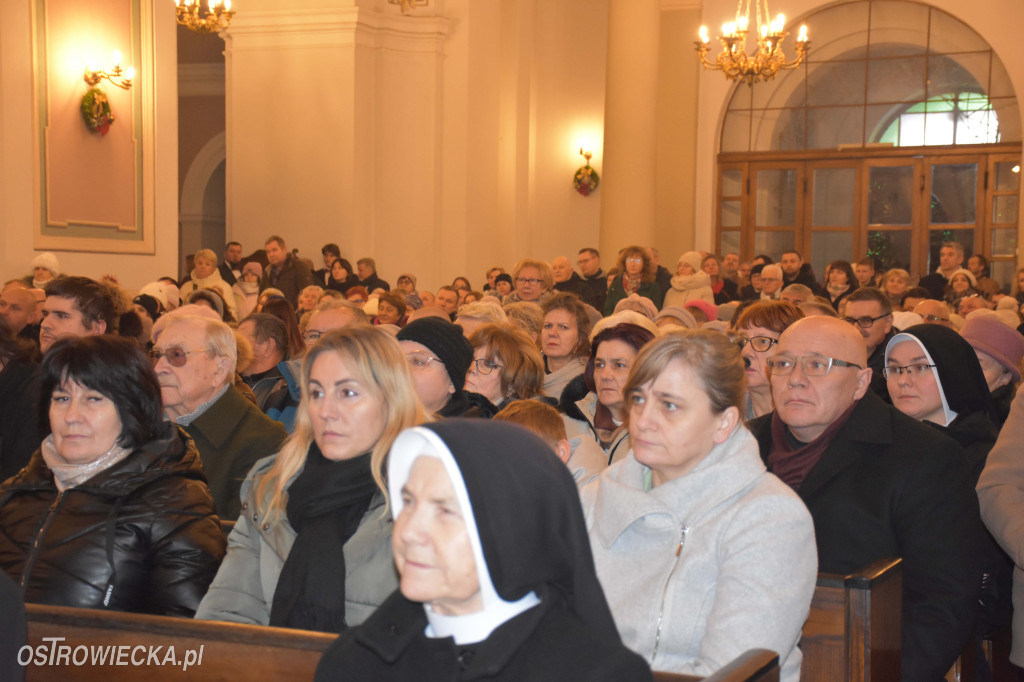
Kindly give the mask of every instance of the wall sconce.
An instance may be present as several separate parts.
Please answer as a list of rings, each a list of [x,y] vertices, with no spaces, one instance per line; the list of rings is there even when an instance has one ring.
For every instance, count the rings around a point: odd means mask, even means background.
[[[427,6],[429,1],[430,0],[388,0],[389,5],[390,4],[400,5],[402,14],[406,14],[411,11],[417,6]]]
[[[234,13],[231,9],[231,0],[208,0],[208,8],[206,14],[201,17],[200,12],[201,0],[175,0],[177,23],[195,32],[202,33],[217,33],[228,28]]]
[[[576,191],[582,195],[587,196],[597,188],[599,184],[599,177],[597,172],[590,166],[591,152],[580,149],[579,154],[585,158],[586,163],[575,172],[573,182]]]
[[[92,65],[86,66],[84,77],[85,82],[91,86],[95,86],[105,79],[115,86],[127,90],[131,88],[135,72],[134,68],[130,66],[122,70],[120,52],[114,50],[113,57],[114,64],[110,71],[104,71],[98,69]]]

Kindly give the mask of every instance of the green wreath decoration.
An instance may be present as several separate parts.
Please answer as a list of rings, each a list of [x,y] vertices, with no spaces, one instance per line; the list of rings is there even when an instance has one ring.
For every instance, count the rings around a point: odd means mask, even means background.
[[[104,92],[97,88],[92,88],[84,94],[81,103],[81,110],[85,123],[91,132],[97,132],[102,136],[107,134],[110,126],[115,120],[115,116],[111,110],[109,102]]]
[[[577,192],[584,196],[588,196],[592,192],[597,189],[600,180],[597,172],[588,164],[578,169],[574,176],[573,183]]]

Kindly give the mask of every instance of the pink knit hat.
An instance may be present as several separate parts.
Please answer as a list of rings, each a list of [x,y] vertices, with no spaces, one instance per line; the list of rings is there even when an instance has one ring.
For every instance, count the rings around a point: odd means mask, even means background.
[[[1024,336],[993,316],[979,316],[968,319],[960,331],[961,336],[977,351],[981,351],[991,356],[1011,374],[1014,382],[1020,381],[1021,377],[1019,365],[1024,355]]]
[[[695,299],[686,302],[683,307],[686,308],[693,308],[701,310],[705,315],[708,321],[714,321],[718,319],[718,310],[716,306],[702,299]]]

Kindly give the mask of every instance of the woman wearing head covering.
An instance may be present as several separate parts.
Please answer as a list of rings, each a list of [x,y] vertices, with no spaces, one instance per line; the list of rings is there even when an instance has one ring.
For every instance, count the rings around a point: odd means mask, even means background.
[[[650,680],[652,674],[642,659],[623,648],[596,576],[574,483],[567,469],[536,436],[519,427],[498,422],[456,420],[410,429],[397,438],[388,459],[388,485],[395,524],[392,543],[401,586],[363,625],[346,633],[323,655],[316,680],[415,680],[419,681],[484,679],[497,681]]]
[[[676,274],[671,279],[671,285],[664,295],[663,306],[682,306],[693,300],[702,300],[714,305],[715,297],[712,289],[710,276],[701,269],[701,253],[694,251],[682,254],[677,263]]]
[[[995,421],[997,428],[1001,428],[1007,419],[1016,390],[1021,378],[1020,367],[1024,354],[1024,337],[1016,329],[1005,324],[994,313],[984,314],[978,311],[968,319],[960,331],[961,336],[974,348],[987,383],[995,410]]]
[[[595,439],[607,454],[609,463],[625,457],[630,448],[629,431],[625,421],[627,406],[623,387],[640,350],[655,337],[653,332],[634,324],[622,323],[602,329],[591,339],[591,354],[582,378],[588,393],[581,399],[574,401],[580,377],[572,381],[563,392],[560,404],[566,416],[566,429],[569,436],[583,435]]]
[[[597,572],[625,645],[645,657],[654,670],[708,676],[750,648],[764,648],[778,652],[782,681],[796,682],[800,675],[801,654],[798,645],[817,578],[817,553],[811,516],[794,491],[764,468],[755,439],[741,423],[739,409],[743,396],[744,370],[738,346],[721,333],[704,330],[664,335],[646,346],[637,359],[624,388],[632,450],[581,492]]]
[[[52,431],[21,472],[0,485],[0,568],[21,584],[27,602],[191,617],[217,570],[226,546],[197,450],[186,432],[163,419],[160,385],[148,359],[133,343],[110,335],[62,339],[53,345],[43,360],[40,417],[46,417]]]
[[[258,461],[241,487],[242,512],[229,537],[228,555],[197,612],[196,618],[334,632],[363,621],[392,591],[396,583],[390,551],[390,524],[384,519],[383,468],[388,449],[400,431],[425,419],[413,387],[408,367],[395,339],[383,329],[359,325],[323,335],[302,359],[301,398],[294,431],[277,455]]]

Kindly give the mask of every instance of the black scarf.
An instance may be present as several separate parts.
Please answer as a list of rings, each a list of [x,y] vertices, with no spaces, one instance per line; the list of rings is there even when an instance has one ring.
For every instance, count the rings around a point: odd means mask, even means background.
[[[369,453],[348,460],[330,461],[323,456],[315,442],[310,447],[303,470],[288,489],[287,517],[297,536],[280,574],[272,602],[270,625],[275,626],[339,633],[347,627],[345,620],[345,563],[343,546],[356,531],[377,489],[371,474]]]

